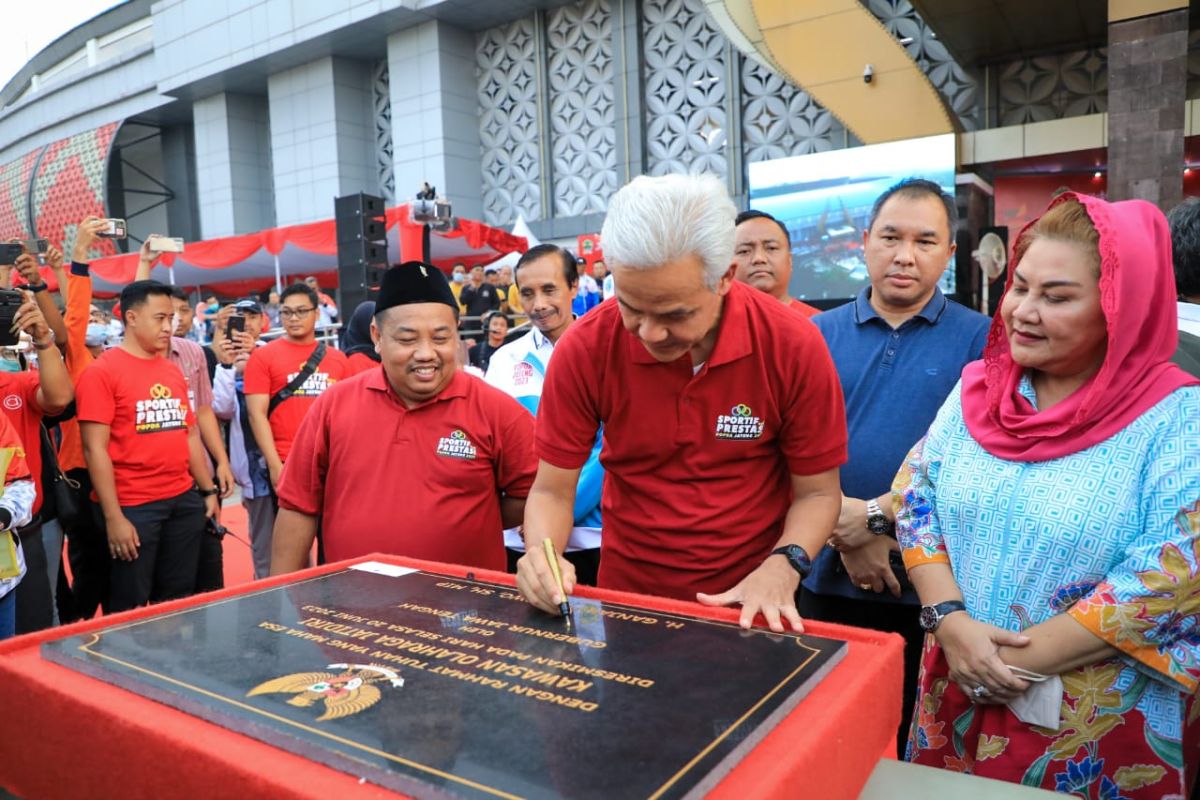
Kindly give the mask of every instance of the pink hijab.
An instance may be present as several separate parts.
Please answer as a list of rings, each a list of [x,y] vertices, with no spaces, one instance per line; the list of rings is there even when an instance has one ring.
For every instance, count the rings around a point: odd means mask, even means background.
[[[1086,384],[1047,411],[1039,412],[1017,391],[1024,369],[1013,361],[1000,312],[994,317],[982,360],[968,364],[962,375],[962,408],[969,433],[985,450],[999,458],[1017,461],[1044,461],[1080,452],[1113,436],[1176,389],[1199,381],[1169,362],[1178,343],[1170,233],[1165,216],[1153,205],[1140,199],[1113,203],[1069,191],[1054,199],[1046,209],[1072,198],[1082,204],[1099,234],[1101,304],[1106,320],[1108,347],[1102,367]],[[1012,286],[1015,261],[1010,268],[1006,291]],[[1033,222],[1019,234],[1023,238]]]

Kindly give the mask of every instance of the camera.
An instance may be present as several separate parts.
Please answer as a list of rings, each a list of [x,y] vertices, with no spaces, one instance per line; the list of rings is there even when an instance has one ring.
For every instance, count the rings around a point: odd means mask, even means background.
[[[106,223],[106,227],[97,234],[100,238],[123,239],[127,238],[127,230],[126,221],[123,219],[110,218],[101,220]]]
[[[874,70],[872,64],[868,64],[864,67],[863,76],[863,80],[866,85],[872,83],[874,76]]]
[[[20,291],[0,289],[0,346],[11,347],[17,345],[19,340],[19,332],[13,332],[11,329],[18,310],[25,301],[24,295]],[[17,243],[16,248],[22,248]],[[11,247],[15,245],[7,245]]]
[[[20,256],[24,254],[25,250],[23,244],[19,242],[5,242],[0,244],[0,264],[7,265],[13,265]]]
[[[436,189],[425,182],[409,205],[410,213],[410,220],[414,223],[428,225],[431,229],[444,232],[453,229],[455,225],[450,201],[436,196]]]

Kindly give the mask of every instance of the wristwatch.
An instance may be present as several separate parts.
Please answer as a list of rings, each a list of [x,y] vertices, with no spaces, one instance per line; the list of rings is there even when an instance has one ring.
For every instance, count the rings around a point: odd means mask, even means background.
[[[213,496],[217,496],[220,492],[219,488],[215,487],[208,489],[204,489],[197,487],[196,491],[203,497]]]
[[[799,574],[802,580],[808,576],[812,569],[812,561],[804,549],[795,543],[777,548],[770,553],[770,556],[779,555],[784,555],[788,562]]]
[[[922,606],[919,616],[919,624],[924,631],[932,633],[937,630],[943,619],[950,614],[961,611],[966,611],[966,606],[962,601],[952,600],[933,605]]]
[[[866,520],[866,527],[868,531],[875,535],[893,535],[895,525],[884,513],[881,509],[876,499],[873,498],[867,501],[866,506],[867,515]]]
[[[31,292],[36,293],[48,290],[48,285],[44,282],[37,284],[26,284],[23,288]]]

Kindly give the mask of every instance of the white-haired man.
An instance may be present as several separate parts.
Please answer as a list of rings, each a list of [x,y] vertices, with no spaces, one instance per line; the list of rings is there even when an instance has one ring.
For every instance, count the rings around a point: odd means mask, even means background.
[[[838,377],[819,331],[811,323],[769,296],[734,281],[734,208],[721,182],[712,176],[639,177],[613,196],[601,234],[618,299],[579,320],[557,345],[543,390],[537,427],[538,473],[527,502],[524,529],[528,553],[518,563],[518,586],[527,601],[553,614],[561,600],[541,543],[549,537],[554,543],[567,592],[574,587],[574,569],[561,555],[571,531],[575,485],[602,423],[605,431],[601,460],[607,475],[603,503],[604,525],[599,586],[691,600],[713,605],[742,604],[741,624],[748,628],[760,611],[773,630],[803,629],[794,598],[800,581],[835,527],[841,502],[838,468],[846,460],[846,424]]]

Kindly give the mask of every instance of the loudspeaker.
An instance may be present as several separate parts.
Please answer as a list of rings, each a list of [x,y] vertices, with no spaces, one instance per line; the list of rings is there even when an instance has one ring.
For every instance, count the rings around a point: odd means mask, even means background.
[[[362,302],[375,297],[383,273],[388,265],[384,199],[376,196],[360,193],[335,198],[335,221],[337,241],[340,306],[343,311],[343,320],[348,320],[354,309]]]

